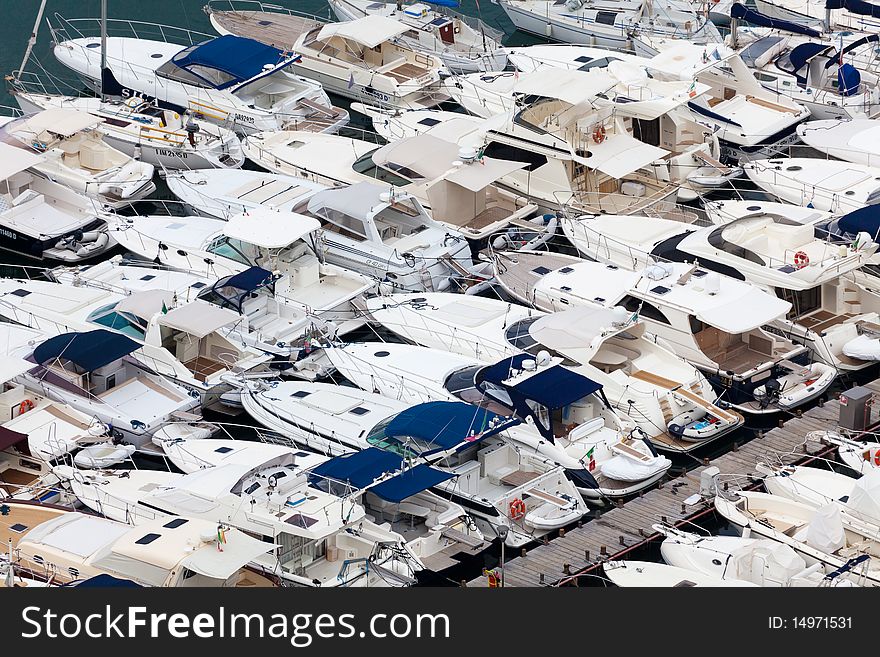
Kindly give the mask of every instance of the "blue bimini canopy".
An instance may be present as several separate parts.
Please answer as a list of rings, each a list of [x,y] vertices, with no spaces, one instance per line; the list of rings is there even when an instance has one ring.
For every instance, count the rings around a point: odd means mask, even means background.
[[[414,406],[401,412],[390,421],[383,431],[387,437],[409,437],[423,443],[420,455],[425,456],[484,439],[520,422],[462,402],[429,402]],[[414,445],[407,446],[415,449]]]
[[[880,42],[880,34],[871,34],[855,41],[845,47],[841,50],[840,55],[842,57],[854,50],[870,43],[875,43]]]
[[[880,18],[880,6],[875,5],[861,0],[826,0],[826,9],[845,9],[856,14],[870,16],[876,18]]]
[[[855,235],[861,232],[866,232],[870,234],[873,240],[880,238],[880,206],[874,205],[869,205],[844,215],[838,221],[838,227],[843,233]]]
[[[789,55],[789,62],[791,66],[791,71],[795,73],[805,66],[808,62],[818,55],[834,48],[826,44],[809,42],[798,45],[793,49]]]
[[[333,458],[312,469],[311,475],[347,483],[355,489],[362,489],[372,485],[376,480],[391,473],[398,474],[369,489],[381,498],[393,503],[397,503],[407,498],[453,477],[451,473],[444,472],[423,464],[410,468],[403,469],[403,459],[395,453],[372,447],[361,451]]]
[[[745,21],[754,25],[776,29],[796,34],[799,34],[815,38],[821,37],[821,33],[816,30],[791,21],[783,20],[764,15],[739,3],[734,3],[731,7],[730,14],[732,18]]]
[[[272,286],[275,282],[274,275],[267,270],[255,266],[236,274],[220,279],[199,294],[199,298],[223,307],[231,308],[241,314],[243,303],[251,293],[263,287]]]
[[[263,72],[266,66],[276,66],[286,58],[281,50],[252,39],[229,35],[225,35],[201,43],[193,47],[188,48],[177,54],[172,60],[178,67],[188,69],[196,65],[221,71],[234,79],[220,84],[195,71],[190,72],[212,83],[218,89],[223,89],[251,79]]]
[[[531,354],[521,354],[511,358],[507,358],[482,370],[478,375],[479,380],[502,386],[510,393],[514,393],[518,396],[541,404],[551,410],[562,408],[602,389],[602,385],[562,365],[556,365],[542,370],[512,386],[503,382],[510,377],[511,369],[521,370],[525,360],[535,360]]]
[[[60,585],[64,587],[93,588],[142,588],[142,586],[131,580],[118,578],[107,574],[102,574],[87,579],[75,581]]]
[[[139,349],[141,345],[126,336],[103,329],[99,329],[90,332],[61,334],[48,340],[36,347],[33,353],[33,360],[42,365],[57,359],[70,361],[87,372],[93,371],[117,360]]]
[[[860,72],[853,66],[847,63],[843,63],[838,70],[838,89],[841,96],[851,96],[859,93],[861,78]]]

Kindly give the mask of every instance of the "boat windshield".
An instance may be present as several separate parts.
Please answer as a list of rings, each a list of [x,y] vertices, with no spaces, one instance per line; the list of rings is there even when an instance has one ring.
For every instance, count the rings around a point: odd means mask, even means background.
[[[367,442],[371,445],[383,450],[391,452],[405,459],[415,458],[425,452],[433,450],[436,446],[414,437],[408,436],[387,436],[385,430],[396,416],[391,416],[376,425],[367,437]]]
[[[230,238],[225,236],[221,236],[216,239],[207,247],[207,251],[213,254],[233,260],[241,264],[251,266],[255,264],[256,258],[252,258],[247,255],[249,252],[253,251],[253,247],[245,244],[239,240]]]
[[[125,312],[115,312],[116,303],[102,307],[91,313],[86,320],[87,322],[111,329],[134,339],[142,341],[145,339],[147,322],[133,314]]]
[[[417,173],[405,167],[389,164],[389,166],[396,167],[395,171],[399,171],[400,176],[388,169],[376,165],[372,158],[373,154],[377,151],[374,150],[358,158],[352,166],[352,168],[355,172],[398,187],[402,187],[410,184],[415,179],[422,178]]]
[[[543,345],[532,337],[529,331],[532,324],[538,320],[541,316],[536,316],[523,319],[513,323],[505,330],[505,338],[509,344],[519,350],[536,356],[541,350],[546,351],[552,355],[562,359],[562,364],[568,366],[578,366],[580,363]]]

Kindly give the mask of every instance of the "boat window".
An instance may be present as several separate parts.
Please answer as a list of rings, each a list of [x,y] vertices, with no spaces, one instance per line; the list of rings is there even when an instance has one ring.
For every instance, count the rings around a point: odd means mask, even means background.
[[[211,88],[212,85],[202,78],[185,69],[178,66],[172,61],[168,61],[156,70],[156,74],[160,77],[179,82],[204,88]]]
[[[191,65],[188,69],[190,72],[206,80],[211,84],[218,88],[224,85],[234,82],[237,78],[217,69],[199,65]]]
[[[666,324],[670,324],[670,322],[662,312],[655,306],[647,302],[627,294],[621,301],[619,305],[622,305],[631,312],[638,312],[640,317]]]
[[[610,63],[614,61],[623,61],[619,58],[613,57],[604,57],[595,59],[581,66],[578,70],[585,71],[595,68],[607,68]]]
[[[701,332],[706,328],[706,324],[697,318],[693,315],[689,315],[689,320],[691,332],[695,335]]]
[[[116,303],[100,308],[89,315],[87,322],[111,329],[138,340],[145,340],[147,321],[129,313],[119,313],[114,311]]]
[[[617,12],[601,11],[597,11],[596,18],[596,23],[607,25],[614,25]]]
[[[231,239],[225,236],[221,236],[216,239],[207,247],[207,251],[213,254],[233,260],[239,263],[250,266],[254,264],[246,254],[251,250],[242,241],[235,239]]]
[[[362,220],[350,216],[341,212],[328,208],[322,208],[316,213],[328,223],[324,228],[355,240],[362,241],[366,239],[366,229]]]
[[[401,171],[401,175],[397,175],[393,172],[387,169],[377,166],[373,161],[372,156],[375,151],[371,151],[357,159],[352,166],[353,170],[358,173],[387,183],[395,186],[402,187],[408,185],[411,181],[404,177],[405,173],[410,171],[404,167],[400,167]]]
[[[507,144],[493,141],[488,144],[484,150],[484,155],[488,157],[527,163],[523,170],[528,171],[532,171],[546,164],[548,159],[543,155]]]

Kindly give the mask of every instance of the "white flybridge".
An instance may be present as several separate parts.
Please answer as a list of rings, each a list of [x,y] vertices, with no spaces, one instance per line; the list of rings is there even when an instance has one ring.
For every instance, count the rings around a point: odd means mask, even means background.
[[[865,278],[856,274],[859,268],[871,262],[878,247],[865,232],[853,240],[818,239],[814,233],[814,227],[758,210],[749,216],[718,226],[697,228],[668,220],[644,217],[599,216],[562,221],[565,233],[581,253],[590,258],[624,267],[643,267],[655,261],[667,260],[698,263],[700,267],[756,284],[793,303],[788,316],[769,325],[771,331],[808,346],[821,361],[840,370],[858,370],[869,366],[880,357],[879,321],[880,296],[862,284]]]
[[[213,312],[214,308],[230,310],[242,317],[240,321],[224,329],[227,338],[233,343],[274,355],[280,362],[300,355],[300,350],[311,336],[324,333],[335,334],[337,327],[330,320],[353,319],[353,309],[349,303],[342,304],[341,312],[312,308],[307,304],[278,296],[275,285],[285,286],[281,274],[259,267],[243,268],[236,273],[216,278],[206,278],[201,275],[148,263],[127,264],[118,257],[87,267],[52,269],[49,274],[52,279],[63,284],[75,286],[90,286],[128,295],[157,290],[166,291],[170,299],[168,307],[194,302],[208,304],[206,312]],[[332,285],[328,284],[328,291],[332,293]]]
[[[53,182],[62,184],[74,191],[94,199],[100,204],[116,208],[124,207],[151,194],[157,188],[153,182],[154,166],[138,161],[105,143],[99,128],[102,118],[72,109],[51,109],[16,118],[0,117],[0,141],[31,153],[41,154],[42,158],[30,168]]]
[[[424,52],[437,56],[452,73],[465,73],[503,70],[507,63],[507,56],[501,44],[504,33],[490,27],[480,20],[451,11],[445,3],[425,2],[374,2],[370,0],[328,0],[329,5],[339,21],[351,21],[370,15],[387,16],[410,28],[399,38],[417,51]],[[455,1],[450,6],[459,6]]]
[[[505,436],[517,448],[529,451],[549,464],[562,466],[585,498],[598,502],[632,495],[656,483],[670,468],[671,460],[659,455],[644,434],[634,430],[634,423],[617,415],[601,391],[601,385],[563,366],[559,358],[536,359],[529,353],[507,358],[489,366],[477,359],[423,346],[388,343],[358,343],[325,348],[324,353],[338,372],[364,390],[378,392],[390,398],[410,403],[437,401],[464,401],[503,415],[516,415],[526,423],[506,430]]]
[[[139,365],[139,343],[123,335],[103,329],[87,330],[50,336],[44,332],[4,325],[2,333],[4,355],[28,360],[32,365],[15,378],[28,389],[49,399],[58,400],[106,426],[116,436],[136,445],[144,445],[153,433],[179,415],[198,410],[199,400],[182,387]],[[21,410],[34,405],[22,402]]]
[[[765,15],[812,26],[818,29],[875,33],[880,32],[880,21],[877,17],[877,6],[863,0],[756,0],[757,8]]]
[[[184,172],[169,181],[169,187],[183,201],[205,215],[223,219],[266,206],[282,212],[300,215],[299,226],[304,220],[317,219],[320,223],[320,245],[314,249],[326,262],[356,271],[403,290],[445,290],[457,279],[480,275],[481,265],[474,265],[466,236],[430,218],[418,199],[403,192],[377,184],[363,182],[343,188],[315,190],[315,183],[287,176],[248,171],[215,171]],[[230,183],[237,186],[230,192]]]
[[[212,287],[218,294],[212,302],[238,309],[248,316],[251,329],[269,331],[287,324],[286,331],[310,321],[339,323],[342,333],[360,326],[354,302],[377,287],[376,280],[343,267],[325,262],[318,235],[320,224],[316,219],[259,207],[231,217],[229,221],[199,217],[186,218],[161,216],[119,217],[111,231],[125,249],[146,260],[154,260],[173,269],[187,271],[214,282]],[[272,278],[268,281],[244,272],[267,271]]]
[[[763,537],[788,545],[806,561],[807,565],[821,564],[820,567],[847,572],[852,571],[859,584],[875,587],[880,586],[880,571],[873,560],[880,554],[880,541],[844,516],[837,504],[831,504],[818,508],[776,495],[746,491],[717,493],[714,503],[716,511],[743,533],[748,532],[750,537]]]
[[[830,120],[824,121],[812,121],[798,126],[798,135],[805,144],[829,156],[856,164],[880,168],[880,119],[856,119],[849,121]]]
[[[414,136],[379,147],[371,143],[352,138],[292,132],[254,134],[246,139],[244,146],[248,159],[275,173],[296,176],[333,186],[369,181],[388,184],[417,197],[433,219],[477,241],[481,240],[529,217],[537,211],[537,205],[500,187],[495,183],[512,173],[527,167],[528,163],[478,156],[478,152],[460,148],[457,144],[428,134]]]
[[[553,312],[577,306],[609,308],[620,305],[639,315],[651,333],[664,341],[675,353],[703,371],[728,403],[743,413],[763,413],[792,409],[825,393],[836,376],[836,369],[823,363],[799,364],[792,361],[806,353],[808,349],[764,328],[786,316],[792,304],[763,291],[755,285],[685,263],[665,263],[652,265],[637,271],[551,252],[504,252],[495,255],[496,279],[505,290],[521,301],[547,312]]]
[[[332,454],[352,454],[357,460],[369,454],[373,460],[404,459],[424,470],[428,468],[437,473],[432,489],[438,495],[460,504],[476,521],[481,532],[488,536],[498,533],[500,527],[510,528],[505,543],[512,547],[522,546],[576,521],[586,513],[587,508],[576,487],[566,477],[562,467],[552,465],[529,450],[518,449],[498,434],[518,422],[461,402],[430,402],[415,406],[377,394],[331,384],[253,381],[242,392],[242,403],[252,417],[265,426],[317,451]]]
[[[101,23],[93,19],[65,19],[58,17],[59,25],[50,25],[57,60],[81,77],[85,83],[104,94],[140,98],[183,113],[191,111],[240,133],[267,130],[292,129],[334,132],[348,122],[348,112],[331,105],[329,98],[319,84],[290,72],[297,56],[252,40],[233,36],[213,37],[173,27],[119,20],[108,21],[110,31],[127,35],[106,38],[106,70],[101,72],[102,38],[84,33],[96,33]],[[159,34],[164,41],[153,40]]]
[[[748,32],[749,39],[739,38],[740,30],[734,25],[728,40],[733,48],[740,51],[740,55],[764,87],[805,106],[816,120],[835,119],[872,118],[880,114],[880,90],[878,84],[876,46],[880,36],[848,33],[833,34],[825,36],[811,28],[787,22],[780,22],[736,3],[732,15],[735,24],[740,20],[781,29],[768,34]]]
[[[561,357],[565,365],[602,386],[613,407],[630,418],[659,449],[677,452],[690,451],[741,426],[744,420],[740,413],[722,408],[713,402],[715,395],[707,379],[696,369],[664,346],[645,336],[646,324],[624,308],[576,308],[550,315],[518,305],[480,297],[443,294],[408,294],[372,299],[367,303],[372,319],[398,335],[418,344],[477,358],[489,364],[526,352],[535,356],[542,350]]]
[[[591,45],[635,52],[649,56],[657,53],[658,41],[679,40],[702,44],[714,44],[721,41],[720,33],[705,13],[688,0],[676,0],[660,3],[649,0],[601,1],[575,0],[499,0],[500,6],[519,30],[564,43]]]
[[[786,202],[836,213],[847,213],[880,202],[880,167],[816,158],[757,159],[742,166],[750,180],[761,188]]]
[[[37,260],[71,263],[86,261],[104,254],[116,245],[107,233],[107,214],[100,209],[95,201],[60,184],[36,174],[36,167],[45,162],[45,157],[5,143],[0,144],[0,248]]]
[[[271,16],[262,16],[263,11],[218,11],[209,5],[208,12],[214,27],[227,38],[232,35],[254,39],[269,47],[279,47],[293,54],[292,65],[294,71],[322,85],[327,91],[349,98],[402,109],[434,107],[448,99],[440,88],[440,74],[447,70],[439,56],[417,50],[401,37],[412,28],[392,18],[376,14],[340,23],[324,23],[299,17],[292,13],[271,12]]]
[[[249,565],[268,576],[279,578],[282,584],[313,587],[358,586],[399,586],[411,583],[422,564],[410,551],[402,536],[369,520],[362,505],[352,496],[340,496],[322,491],[310,484],[308,470],[322,460],[318,455],[288,451],[267,460],[232,462],[183,475],[153,470],[110,470],[88,473],[66,466],[57,466],[55,470],[85,506],[110,518],[140,526],[181,516],[220,522],[259,538],[268,548],[266,553],[252,558]]]
[[[276,585],[269,579],[249,570],[248,563],[273,549],[271,545],[218,522],[216,518],[199,520],[186,516],[174,519],[164,518],[133,527],[123,521],[116,521],[58,507],[4,501],[4,523],[0,531],[0,541],[16,554],[16,566],[57,586],[107,575],[147,587],[270,587]]]
[[[720,577],[724,582],[743,581],[766,587],[843,587],[859,586],[863,584],[857,567],[853,573],[850,568],[840,569],[820,562],[807,566],[807,561],[788,545],[765,538],[746,538],[739,536],[708,536],[686,532],[668,526],[654,525],[653,529],[665,536],[660,548],[663,559],[667,564],[688,570],[698,575]]]
[[[44,90],[34,91],[24,83],[19,82],[20,86],[10,91],[24,112],[28,113],[51,109],[71,109],[87,113],[102,120],[97,126],[105,141],[116,149],[145,163],[165,169],[239,168],[245,160],[239,139],[234,131],[200,118],[194,112],[187,112],[182,115],[172,110],[163,109],[138,97],[118,100],[48,94]]]
[[[149,370],[166,377],[188,390],[205,405],[211,404],[228,387],[223,381],[223,375],[231,371],[244,371],[287,359],[246,345],[235,339],[235,330],[247,325],[247,318],[234,311],[200,301],[191,302],[174,307],[173,293],[150,286],[148,281],[141,281],[147,289],[128,295],[89,285],[74,286],[46,281],[2,279],[0,283],[0,316],[8,320],[36,328],[50,335],[108,329],[112,334],[126,336],[139,345],[132,357]]]

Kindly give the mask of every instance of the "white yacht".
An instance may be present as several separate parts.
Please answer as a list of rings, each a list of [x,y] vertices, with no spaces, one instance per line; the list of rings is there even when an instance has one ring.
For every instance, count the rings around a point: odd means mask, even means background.
[[[182,415],[188,415],[199,409],[199,400],[182,387],[144,368],[137,360],[141,344],[124,335],[103,329],[59,334],[52,337],[37,331],[4,325],[2,333],[5,354],[33,362],[32,368],[15,378],[28,390],[51,399],[61,401],[101,423],[116,437],[136,445],[148,443],[151,435],[161,427]]]
[[[876,15],[876,6],[868,2],[857,0],[756,0],[757,7],[763,14],[820,29],[877,33],[880,28],[880,22]]]
[[[201,118],[197,112],[188,111],[182,115],[173,110],[163,109],[137,96],[119,100],[57,95],[36,92],[23,88],[14,88],[10,92],[26,114],[54,108],[78,110],[101,119],[97,127],[108,144],[119,151],[148,164],[165,169],[240,168],[245,160],[239,139],[234,131]]]
[[[788,314],[792,304],[766,292],[754,285],[685,263],[659,263],[636,271],[556,253],[535,251],[498,253],[494,256],[496,280],[509,293],[522,302],[548,312],[554,312],[577,306],[610,308],[620,305],[639,315],[649,331],[676,353],[703,371],[728,403],[743,413],[763,413],[792,409],[826,393],[836,376],[836,369],[823,363],[795,363],[792,359],[802,360],[808,349],[764,328]]]
[[[134,527],[122,522],[61,508],[17,501],[3,501],[5,522],[0,527],[0,541],[14,550],[16,569],[57,585],[80,581],[101,575],[108,575],[146,587],[272,587],[273,581],[248,569],[248,563],[271,550],[272,546],[215,520],[200,520],[187,517],[163,518]]]
[[[314,183],[286,176],[247,171],[213,171],[182,174],[173,181],[169,175],[169,186],[179,198],[203,214],[223,219],[264,207],[275,210],[305,226],[310,219],[320,222],[320,245],[315,252],[329,263],[356,271],[401,290],[427,290],[446,289],[457,279],[477,276],[483,267],[474,264],[466,237],[430,218],[418,199],[408,194],[373,183],[363,182],[348,187],[315,191]],[[230,192],[228,174],[234,174],[238,186]]]
[[[452,354],[444,350],[405,344],[379,343],[356,343],[325,349],[325,354],[338,372],[362,389],[380,393],[390,398],[411,403],[434,401],[464,401],[503,415],[517,415],[525,424],[507,429],[505,436],[518,448],[530,450],[551,465],[561,465],[586,499],[601,502],[634,494],[656,483],[671,468],[671,461],[657,453],[646,435],[636,430],[633,421],[621,417],[612,409],[599,384],[561,365],[561,359],[536,359],[527,353],[488,365],[472,357]]]
[[[7,320],[38,329],[52,336],[73,332],[84,332],[103,329],[129,338],[137,344],[132,358],[150,371],[163,376],[195,394],[195,401],[201,400],[204,405],[211,405],[227,386],[223,382],[223,375],[233,370],[245,371],[278,362],[281,366],[288,360],[273,353],[250,347],[230,337],[230,329],[246,324],[247,319],[235,311],[198,300],[175,306],[173,292],[152,288],[128,295],[87,284],[73,285],[33,280],[1,279],[0,284],[0,315]]]
[[[843,121],[833,119],[824,121],[812,121],[798,126],[798,135],[805,144],[829,156],[856,164],[880,168],[880,119],[858,119]]]
[[[659,588],[698,587],[747,587],[758,585],[738,579],[723,579],[714,575],[707,575],[688,569],[650,561],[612,560],[602,563],[603,573],[608,580],[617,587]]]
[[[181,114],[190,111],[242,134],[265,130],[297,129],[334,132],[348,122],[348,112],[332,105],[321,85],[293,73],[291,68],[298,59],[295,55],[250,39],[233,36],[212,37],[177,28],[113,20],[107,22],[115,33],[134,34],[126,37],[111,36],[106,39],[107,72],[101,70],[101,37],[96,35],[101,22],[92,19],[64,19],[57,16],[57,25],[51,25],[55,56],[61,64],[80,76],[86,84],[105,94],[139,98],[173,109]],[[152,38],[138,38],[141,33]]]
[[[661,4],[648,0],[627,0],[623,2],[575,0],[499,0],[500,6],[518,29],[545,38],[566,43],[601,46],[650,56],[657,53],[657,40],[681,40],[701,44],[714,44],[721,41],[720,32],[704,13],[697,10],[693,3],[686,0],[676,0]]]
[[[474,357],[490,364],[525,352],[536,356],[541,350],[562,358],[563,363],[589,379],[602,385],[613,407],[633,421],[658,449],[676,452],[690,451],[741,426],[743,417],[714,403],[716,396],[705,376],[664,346],[645,336],[646,325],[637,315],[622,308],[576,308],[550,315],[521,306],[487,298],[438,294],[409,294],[371,299],[367,304],[372,319],[398,335],[418,344]]]
[[[286,331],[287,337],[275,336],[281,341],[290,342],[291,332],[303,330],[310,323],[322,324],[335,323],[343,333],[361,325],[355,305],[358,299],[376,288],[376,279],[327,262],[317,232],[321,226],[316,219],[260,208],[254,208],[227,221],[200,217],[185,218],[162,216],[119,217],[110,232],[125,249],[146,260],[152,260],[174,270],[187,272],[203,280],[204,285],[192,289],[196,296],[247,315],[249,327],[269,335]]]
[[[399,586],[412,583],[416,572],[424,567],[400,535],[369,520],[362,505],[353,497],[327,493],[311,485],[308,468],[315,465],[316,455],[299,456],[291,450],[265,462],[253,463],[229,463],[183,475],[151,470],[111,470],[84,472],[65,466],[56,466],[55,471],[87,507],[110,518],[140,526],[180,516],[185,510],[189,517],[223,523],[258,538],[271,549],[253,557],[249,565],[268,576],[278,578],[283,584],[312,587],[361,586]]]
[[[794,551],[790,546],[770,539],[720,535],[710,536],[687,532],[667,526],[653,525],[665,538],[661,544],[661,555],[667,564],[686,569],[704,576],[720,577],[725,581],[746,581],[763,587],[849,587],[861,585],[857,564],[839,569],[820,562],[808,566],[806,560]]]
[[[375,14],[344,22],[322,22],[307,20],[295,15],[273,12],[270,17],[260,16],[261,12],[218,11],[209,9],[209,15],[215,29],[229,39],[232,35],[261,42],[266,47],[279,47],[292,54],[291,65],[295,72],[320,84],[327,91],[344,97],[402,109],[432,107],[449,99],[440,88],[440,76],[448,70],[438,56],[415,49],[401,37],[410,31],[410,27],[387,16]]]
[[[803,26],[784,24],[782,29],[763,36],[758,36],[745,45],[737,36],[740,32],[734,28],[729,39],[733,48],[740,51],[740,55],[764,87],[807,107],[814,119],[868,119],[880,115],[880,93],[875,48],[878,36],[847,33],[832,34],[824,38],[819,32]],[[733,19],[776,26],[774,21],[737,3],[733,7]],[[790,30],[795,34],[784,34]]]
[[[32,165],[32,169],[40,175],[96,200],[100,204],[116,208],[124,207],[151,194],[157,188],[153,182],[154,166],[137,161],[107,144],[98,128],[101,118],[72,109],[51,109],[17,118],[0,118],[0,141],[31,153],[43,155],[40,161]]]
[[[107,215],[89,198],[36,173],[35,167],[46,161],[44,156],[0,142],[0,248],[35,260],[75,263],[94,259],[106,253],[116,245],[109,236],[107,228]]]
[[[481,20],[452,11],[447,5],[429,2],[374,2],[370,0],[329,0],[328,4],[339,21],[350,21],[370,15],[386,16],[400,22],[409,28],[400,38],[416,51],[431,53],[439,58],[452,73],[465,73],[503,70],[507,63],[507,54],[500,44],[505,33],[491,27]]]
[[[455,143],[426,134],[414,136],[379,147],[371,143],[348,137],[276,132],[252,135],[245,141],[244,148],[249,160],[275,173],[300,177],[331,186],[337,186],[367,181],[388,184],[417,197],[434,220],[462,233],[472,240],[480,241],[537,212],[537,205],[496,185],[503,177],[527,167],[527,163],[480,156],[477,152],[461,148]]]
[[[771,158],[751,161],[743,166],[748,178],[762,189],[774,195],[785,202],[836,213],[847,213],[880,202],[880,168],[862,164],[815,158]]]
[[[717,512],[744,533],[748,531],[749,535],[771,539],[789,546],[804,559],[808,566],[819,564],[824,568],[854,570],[863,586],[880,587],[880,570],[874,564],[874,558],[880,554],[880,542],[874,537],[866,535],[844,518],[838,506],[831,504],[817,508],[776,495],[756,492],[740,491],[716,495],[714,505]]]
[[[566,477],[562,467],[548,464],[546,460],[495,435],[518,422],[461,402],[431,402],[414,406],[376,394],[330,384],[256,381],[249,384],[242,394],[243,406],[255,420],[269,428],[317,451],[332,454],[360,453],[389,454],[386,458],[405,459],[418,466],[440,471],[431,489],[439,496],[458,503],[475,519],[480,530],[487,536],[497,534],[500,526],[510,529],[505,542],[512,547],[522,546],[576,521],[586,513],[587,508],[576,487]]]
[[[864,279],[854,276],[857,270],[872,261],[878,245],[865,233],[855,240],[815,237],[814,226],[787,219],[771,211],[766,213],[758,203],[759,209],[749,215],[722,225],[700,228],[669,220],[644,217],[596,216],[562,221],[564,232],[582,254],[595,260],[628,268],[642,268],[656,261],[692,262],[705,269],[753,283],[790,302],[792,307],[787,316],[768,325],[767,330],[809,347],[817,359],[840,370],[858,370],[869,366],[877,357],[876,343],[880,297],[859,283]]]

